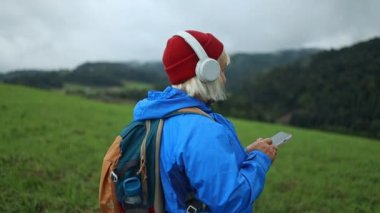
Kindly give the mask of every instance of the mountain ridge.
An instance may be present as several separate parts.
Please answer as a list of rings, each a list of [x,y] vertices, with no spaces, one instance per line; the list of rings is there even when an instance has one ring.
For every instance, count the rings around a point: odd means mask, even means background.
[[[216,104],[215,109],[226,115],[241,118],[270,122],[279,122],[298,126],[314,128],[372,137],[380,138],[380,102],[378,97],[380,93],[380,38],[376,37],[369,40],[339,49],[321,50],[314,49],[281,51],[277,53],[262,53],[253,54],[239,53],[231,55],[231,63],[226,72],[229,101]],[[101,62],[88,62],[80,65],[73,70],[63,70],[56,72],[11,72],[0,76],[0,81],[44,88],[61,88],[71,83],[87,86],[86,90],[96,87],[107,88],[120,87],[137,82],[144,82],[149,85],[138,86],[143,89],[122,90],[113,91],[108,90],[98,95],[91,94],[87,97],[95,98],[107,96],[106,100],[124,99],[129,98],[135,100],[145,97],[147,89],[162,89],[169,84],[161,63],[157,62],[142,63],[138,62],[125,63]]]

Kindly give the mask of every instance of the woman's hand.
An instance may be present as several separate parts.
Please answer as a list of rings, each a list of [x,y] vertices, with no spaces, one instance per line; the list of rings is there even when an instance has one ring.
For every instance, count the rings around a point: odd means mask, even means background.
[[[254,150],[259,150],[263,152],[273,161],[275,160],[277,153],[277,146],[276,148],[273,144],[272,146],[272,140],[269,138],[264,138],[266,139],[260,138],[259,137],[256,141],[249,145],[246,149],[248,153],[249,153]]]

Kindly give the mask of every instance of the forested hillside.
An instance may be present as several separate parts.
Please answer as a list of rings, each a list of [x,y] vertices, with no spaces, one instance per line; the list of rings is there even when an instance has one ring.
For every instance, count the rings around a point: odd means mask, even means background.
[[[238,89],[241,84],[243,80],[247,79],[247,77],[254,77],[258,74],[268,72],[275,67],[279,67],[294,63],[300,60],[306,59],[316,53],[320,51],[316,49],[302,49],[300,50],[290,50],[280,51],[275,53],[257,54],[242,54],[244,53],[233,54],[230,56],[231,62],[227,69],[228,81],[228,88],[230,91],[234,91]]]
[[[123,84],[123,80],[145,82],[159,85],[168,83],[161,64],[157,62],[141,63],[133,62],[127,63],[105,62],[89,62],[80,65],[76,68],[72,70],[28,70],[28,69],[9,72],[0,76],[0,81],[8,83],[27,85],[34,87],[47,89],[56,88],[62,88],[66,84],[71,83],[90,86],[98,86],[102,87],[119,86]]]
[[[369,41],[360,43],[353,46],[337,50],[323,51],[308,58],[287,66],[279,67],[258,76],[249,76],[241,81],[240,88],[233,91],[232,102],[226,104],[220,108],[231,114],[254,119],[275,122],[282,122],[304,127],[318,128],[349,133],[354,133],[374,137],[380,137],[380,39],[376,38]]]
[[[158,62],[88,62],[80,65],[72,70],[20,70],[9,72],[0,76],[0,82],[26,85],[39,88],[48,89],[58,89],[63,91],[64,93],[78,95],[109,102],[116,102],[135,101],[146,96],[147,90],[152,89],[160,90],[169,84],[162,63]],[[288,50],[275,53],[257,54],[235,54],[231,55],[231,63],[228,69],[230,73],[234,73],[229,79],[228,89],[232,91],[238,87],[240,82],[246,75],[250,75],[254,76],[259,73],[268,71],[272,68],[292,63],[298,60],[305,58],[318,51],[315,49],[306,49],[302,50]]]
[[[90,86],[99,86],[104,87],[119,86],[123,85],[124,81],[135,81],[153,84],[156,89],[160,89],[169,84],[163,66],[161,62],[128,62],[124,63],[110,62],[87,62],[71,70],[17,70],[0,75],[0,81],[8,83],[22,84],[34,87],[49,89],[50,88],[62,88],[64,84],[71,83]],[[235,54],[231,55],[231,63],[228,70],[235,75],[230,77],[230,87],[234,89],[245,76],[267,71],[275,67],[289,64],[301,59],[305,58],[319,50],[313,49],[305,49],[303,50],[294,50],[282,51],[277,53],[257,54]]]
[[[380,138],[380,38],[375,38],[346,48],[321,51],[314,49],[283,51],[275,53],[259,54],[231,54],[231,63],[226,72],[228,77],[227,88],[229,100],[215,105],[216,110],[229,116],[271,122],[278,122],[305,127],[316,128],[366,136]],[[169,84],[162,66],[161,62],[149,62],[145,63],[135,62],[121,63],[101,62],[83,63],[73,70],[53,70],[47,71],[29,70],[9,72],[0,76],[0,81],[10,83],[22,84],[42,88],[62,89],[65,93],[74,94],[107,101],[115,101],[136,100],[145,97],[147,89],[161,89]]]

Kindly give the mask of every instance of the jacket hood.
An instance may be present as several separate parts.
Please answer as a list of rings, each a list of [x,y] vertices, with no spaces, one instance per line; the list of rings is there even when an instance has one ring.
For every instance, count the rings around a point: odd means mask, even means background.
[[[139,101],[136,105],[134,109],[134,120],[155,119],[163,117],[165,115],[177,110],[188,107],[196,107],[202,110],[207,113],[211,113],[212,111],[208,105],[202,101],[193,97],[189,96],[183,91],[169,86],[163,91],[148,91],[147,98]]]

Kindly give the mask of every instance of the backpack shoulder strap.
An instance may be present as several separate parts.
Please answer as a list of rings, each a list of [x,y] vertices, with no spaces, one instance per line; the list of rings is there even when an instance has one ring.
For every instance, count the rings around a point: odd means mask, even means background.
[[[156,213],[164,213],[164,197],[161,183],[160,172],[160,154],[161,138],[164,120],[160,119],[159,121],[156,138],[155,145],[155,180],[154,199],[154,209]]]
[[[214,120],[210,115],[198,108],[194,107],[190,107],[188,108],[184,108],[173,112],[166,115],[162,118],[159,121],[159,122],[156,135],[155,148],[155,187],[154,194],[155,192],[154,199],[154,209],[156,213],[163,213],[164,211],[164,197],[162,188],[159,168],[160,158],[160,152],[161,140],[163,125],[165,119],[168,118],[178,115],[185,114],[198,114],[206,117],[212,120]],[[202,202],[198,201],[196,202],[199,203],[203,204]]]
[[[212,120],[215,120],[210,115],[198,108],[194,107],[190,107],[188,108],[183,108],[179,110],[175,111],[164,116],[164,119],[178,115],[185,114],[198,114],[206,117]]]

